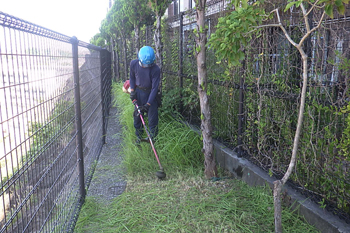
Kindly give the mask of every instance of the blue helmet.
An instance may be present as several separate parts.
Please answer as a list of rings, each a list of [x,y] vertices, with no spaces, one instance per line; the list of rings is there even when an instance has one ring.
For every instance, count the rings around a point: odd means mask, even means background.
[[[142,65],[144,67],[149,67],[153,66],[156,59],[154,51],[152,47],[148,46],[145,46],[141,48],[138,54],[138,58],[141,66]]]

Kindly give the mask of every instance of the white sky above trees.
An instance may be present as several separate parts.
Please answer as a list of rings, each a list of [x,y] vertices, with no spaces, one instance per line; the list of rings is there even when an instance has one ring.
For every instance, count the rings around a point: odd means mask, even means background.
[[[99,32],[101,22],[105,17],[107,13],[109,2],[109,0],[57,0],[53,1],[47,0],[0,0],[0,11],[49,29],[68,36],[76,36],[80,41],[89,42],[92,37]]]

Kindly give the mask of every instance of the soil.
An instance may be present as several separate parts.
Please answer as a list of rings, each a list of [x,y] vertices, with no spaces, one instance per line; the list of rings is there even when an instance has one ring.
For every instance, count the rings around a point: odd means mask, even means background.
[[[108,119],[108,124],[106,138],[106,143],[103,147],[92,178],[91,182],[87,191],[87,197],[92,197],[96,199],[99,203],[106,205],[110,203],[114,198],[123,193],[126,187],[125,171],[122,167],[122,161],[121,146],[120,142],[122,141],[121,137],[122,127],[119,122],[117,108],[112,106]]]

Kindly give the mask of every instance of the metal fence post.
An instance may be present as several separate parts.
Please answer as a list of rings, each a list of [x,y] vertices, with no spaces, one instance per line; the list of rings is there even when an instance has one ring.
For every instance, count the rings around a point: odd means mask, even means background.
[[[106,57],[105,51],[104,49],[100,51],[100,58],[101,76],[101,91],[102,109],[102,141],[104,145],[106,141],[105,139],[106,133],[106,116],[105,97],[104,91],[105,87],[105,73],[106,67],[105,63]]]
[[[241,156],[243,152],[242,150],[242,146],[243,142],[242,141],[243,133],[243,129],[244,111],[244,88],[245,90],[244,83],[244,75],[241,75],[239,88],[239,100],[238,119],[238,136],[237,140],[238,148],[237,152],[239,156]],[[245,68],[245,61],[244,59],[242,66],[242,69],[244,72]]]
[[[109,114],[109,109],[111,101],[111,81],[112,83],[111,76],[111,60],[110,53],[107,49],[102,49],[100,52],[101,77],[101,88],[102,110],[102,141],[104,145],[106,143],[107,121],[107,117]]]
[[[81,197],[80,198],[80,204],[83,204],[86,195],[84,179],[84,168],[83,149],[82,130],[81,107],[80,92],[79,75],[78,52],[78,41],[76,37],[72,37],[70,41],[72,45],[73,67],[74,78],[75,100],[75,105],[76,129],[77,137],[76,135],[77,151],[77,156],[79,176],[79,184]]]
[[[114,75],[113,79],[116,81],[120,81],[121,79],[120,80],[119,65],[119,56],[118,52],[116,48],[117,44],[115,40],[113,40],[112,43],[113,43],[112,50],[114,59],[113,64]]]
[[[180,88],[180,113],[184,112],[183,111],[183,17],[184,13],[182,12],[180,12],[180,16],[179,37],[179,68],[178,72]]]

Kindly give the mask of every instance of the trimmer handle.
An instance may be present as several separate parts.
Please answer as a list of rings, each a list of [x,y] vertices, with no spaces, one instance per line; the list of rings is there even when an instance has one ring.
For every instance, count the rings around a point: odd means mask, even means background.
[[[142,116],[142,114],[141,110],[137,104],[137,100],[136,99],[131,102],[135,105],[135,106],[137,110],[138,114],[138,115]]]

